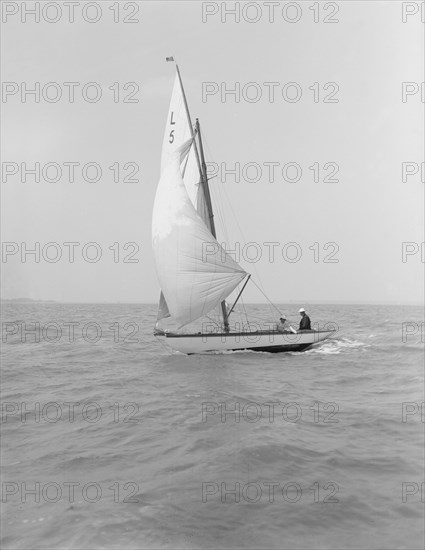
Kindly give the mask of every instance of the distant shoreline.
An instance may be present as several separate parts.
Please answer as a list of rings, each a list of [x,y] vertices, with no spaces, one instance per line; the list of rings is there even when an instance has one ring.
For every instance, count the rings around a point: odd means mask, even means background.
[[[408,302],[404,303],[396,302],[368,302],[346,301],[321,301],[299,300],[291,300],[284,303],[275,302],[277,306],[282,305],[301,305],[305,307],[320,305],[331,305],[351,306],[355,305],[360,306],[410,306],[425,307],[425,303],[415,302]],[[68,301],[44,300],[36,300],[28,298],[2,298],[0,301],[1,304],[13,303],[12,304],[26,303],[37,304],[47,304],[70,305],[74,304],[79,305],[85,304],[90,305],[130,305],[153,306],[157,306],[157,302],[129,302],[125,301],[119,302],[94,302],[84,301],[80,302]],[[254,302],[250,303],[245,303],[245,306],[255,306],[268,305],[264,302]]]
[[[54,300],[36,300],[28,298],[1,298],[0,303],[62,303],[62,302],[58,302]]]

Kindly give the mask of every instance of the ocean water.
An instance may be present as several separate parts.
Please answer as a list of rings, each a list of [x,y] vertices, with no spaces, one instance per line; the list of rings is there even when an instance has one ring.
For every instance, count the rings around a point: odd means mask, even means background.
[[[368,549],[422,548],[424,541],[423,507],[424,453],[423,394],[423,309],[409,306],[313,305],[310,310],[313,322],[335,321],[340,329],[333,338],[303,353],[272,354],[248,352],[186,356],[171,353],[151,334],[157,307],[149,305],[6,303],[3,308],[2,393],[2,549],[270,548],[301,549],[339,548]],[[256,305],[257,314],[267,309]]]

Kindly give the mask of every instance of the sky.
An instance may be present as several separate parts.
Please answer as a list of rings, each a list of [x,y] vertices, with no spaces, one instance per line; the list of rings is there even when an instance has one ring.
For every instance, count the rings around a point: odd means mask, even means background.
[[[308,302],[423,303],[424,246],[424,92],[424,26],[419,3],[365,1],[276,3],[275,8],[266,2],[226,2],[240,12],[239,22],[217,2],[101,2],[90,8],[85,1],[76,4],[73,21],[64,6],[40,11],[40,22],[22,11],[21,2],[2,2],[2,297],[71,302],[156,302],[159,292],[151,246],[152,207],[158,178],[162,139],[175,72],[174,64],[165,62],[165,56],[174,56],[180,67],[192,116],[201,120],[207,159],[216,175],[210,182],[219,238],[275,303]],[[247,285],[245,302],[265,301],[255,285]],[[40,182],[28,172],[37,162],[40,166]],[[40,84],[39,98],[27,92]],[[70,163],[74,163],[74,178],[70,177]],[[23,2],[29,11],[35,2]]]

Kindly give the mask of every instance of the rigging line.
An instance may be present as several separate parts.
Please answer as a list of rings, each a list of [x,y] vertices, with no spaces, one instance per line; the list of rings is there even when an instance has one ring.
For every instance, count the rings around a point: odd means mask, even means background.
[[[239,221],[236,215],[231,202],[228,198],[227,192],[223,188],[224,194],[226,197],[235,221],[245,243],[247,242],[247,240],[241,227],[239,223]],[[254,269],[256,278],[258,279],[261,286],[263,286],[263,284],[261,278],[259,274],[256,266],[255,263],[251,264],[253,269]]]
[[[224,212],[224,203],[231,204],[227,195],[225,197],[222,188],[217,179],[217,185],[214,185],[210,190],[212,196],[215,200],[214,201],[216,218],[218,219],[219,223],[218,225],[221,230],[222,238],[221,243],[218,237],[216,237],[220,245],[224,246],[225,251],[226,249],[226,243],[229,243],[229,233]],[[209,143],[204,132],[203,138],[205,149],[210,160],[214,159]],[[233,217],[238,225],[240,233],[242,234],[238,221],[232,208]],[[236,289],[239,294],[242,283],[240,283]],[[240,303],[242,300],[241,296]],[[236,261],[238,261],[236,257]]]
[[[158,335],[154,335],[155,338],[161,345],[166,351],[168,354],[169,352],[169,351],[167,347],[160,339],[161,337]]]
[[[256,280],[251,279],[252,281],[257,287],[264,296],[276,311],[281,315],[281,314],[280,310],[276,307],[262,290],[257,284],[255,281]]]
[[[228,206],[229,206],[235,222],[242,238],[246,241],[244,234],[234,210],[231,202],[224,186],[220,186],[217,179],[217,185],[213,186],[215,192],[219,199],[216,205],[216,211],[218,211],[219,217],[225,240],[229,244],[229,238],[227,226],[225,219],[223,206],[225,201]],[[256,286],[276,311],[281,315],[280,311],[276,307],[269,299],[262,289],[263,285],[262,281],[255,264],[252,266],[255,272],[256,277],[259,281],[261,287],[251,278]],[[214,159],[209,142],[204,133],[203,139],[208,155],[210,159]],[[240,305],[247,322],[248,320],[248,316],[245,304],[245,300],[241,296]],[[239,284],[238,286],[238,292],[239,290]]]
[[[218,190],[220,197],[222,196],[226,199],[226,203],[229,207],[231,211],[234,221],[236,222],[237,228],[244,241],[246,242],[246,238],[233,208],[232,202],[231,202],[224,186],[222,188],[218,185],[217,185],[212,187]],[[254,271],[257,279],[262,288],[264,286],[255,264],[251,264]],[[207,150],[210,158],[213,158],[210,145],[204,134],[204,143]],[[227,242],[229,242],[226,225],[227,224],[223,223],[225,236]],[[223,221],[224,222],[224,211],[219,213],[223,214],[222,215]],[[218,179],[216,183],[218,184]]]
[[[248,323],[248,316],[246,308],[244,298],[243,300],[243,296],[241,296],[240,303],[240,309],[238,310],[240,317],[244,316],[246,323],[247,325]]]

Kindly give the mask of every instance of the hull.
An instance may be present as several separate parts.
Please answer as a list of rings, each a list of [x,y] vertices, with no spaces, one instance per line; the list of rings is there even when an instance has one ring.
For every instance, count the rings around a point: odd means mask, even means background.
[[[253,351],[275,353],[293,351],[303,351],[316,343],[324,340],[330,337],[336,331],[312,331],[302,331],[295,334],[289,332],[265,331],[251,332],[195,334],[180,334],[168,332],[164,334],[167,343],[173,350],[188,354],[193,354],[211,352],[248,350]]]

